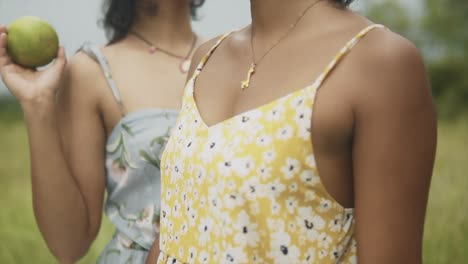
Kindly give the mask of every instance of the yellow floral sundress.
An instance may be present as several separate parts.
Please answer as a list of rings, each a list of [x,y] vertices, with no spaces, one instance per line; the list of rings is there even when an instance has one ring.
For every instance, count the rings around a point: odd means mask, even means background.
[[[194,83],[210,56],[227,35],[223,36],[201,62],[187,86],[183,99],[183,104],[177,124],[163,154],[161,165],[162,172],[160,245],[161,251],[158,263],[351,263],[357,263],[353,209],[343,207],[331,197],[321,182],[317,169],[311,139],[311,121],[315,96],[324,79],[357,42],[371,30],[382,26],[373,24],[357,34],[338,54],[313,84],[256,108],[237,115],[212,126],[207,126],[202,119],[193,96]]]

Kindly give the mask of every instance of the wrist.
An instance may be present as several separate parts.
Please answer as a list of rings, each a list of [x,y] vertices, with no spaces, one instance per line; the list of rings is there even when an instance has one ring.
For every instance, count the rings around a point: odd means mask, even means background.
[[[55,98],[52,96],[39,96],[29,99],[25,99],[20,101],[20,104],[23,110],[23,112],[26,118],[29,116],[38,116],[44,115],[46,116],[51,115],[55,113]]]

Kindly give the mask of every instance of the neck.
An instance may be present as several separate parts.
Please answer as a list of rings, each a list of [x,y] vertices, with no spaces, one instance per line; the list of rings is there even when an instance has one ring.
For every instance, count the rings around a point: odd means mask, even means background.
[[[292,1],[276,0],[251,0],[252,27],[255,31],[255,35],[275,35],[279,34],[291,26],[308,6],[314,5],[308,12],[308,17],[320,5],[328,1],[325,0],[296,0]],[[313,4],[317,2],[324,2],[322,3]]]
[[[150,42],[165,46],[171,46],[186,45],[186,43],[192,41],[193,35],[191,24],[190,8],[187,0],[158,0],[153,4],[145,4],[145,0],[140,6],[137,7],[137,17],[132,29],[134,31],[140,34],[150,41]],[[157,8],[147,5],[153,5],[156,4]]]

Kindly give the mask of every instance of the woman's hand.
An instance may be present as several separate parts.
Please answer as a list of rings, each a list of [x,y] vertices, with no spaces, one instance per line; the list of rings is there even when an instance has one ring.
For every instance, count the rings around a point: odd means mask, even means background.
[[[32,103],[36,103],[44,101],[53,100],[59,85],[62,74],[66,64],[66,58],[64,48],[60,46],[57,57],[52,65],[46,69],[40,71],[33,69],[24,68],[14,63],[7,52],[7,27],[0,24],[0,75],[10,92],[19,100],[22,105]]]

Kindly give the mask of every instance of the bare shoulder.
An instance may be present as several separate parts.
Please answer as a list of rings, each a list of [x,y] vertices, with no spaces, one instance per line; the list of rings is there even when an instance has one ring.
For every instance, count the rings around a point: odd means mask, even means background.
[[[102,78],[103,76],[102,71],[100,67],[96,61],[95,61],[82,51],[80,51],[72,56],[67,66],[66,71],[67,77],[71,78],[74,82],[83,83],[90,83],[95,81],[95,78]]]
[[[361,103],[375,102],[382,106],[389,105],[393,106],[409,104],[414,106],[417,103],[424,103],[428,105],[432,103],[430,88],[423,59],[419,51],[413,43],[399,35],[389,30],[383,29],[377,29],[370,32],[355,48],[353,52],[355,60],[352,79],[358,84],[358,100],[363,99]]]
[[[62,87],[60,93],[64,95],[72,96],[77,99],[80,98],[87,98],[87,102],[96,105],[98,104],[102,89],[96,88],[99,86],[106,85],[105,77],[98,63],[91,58],[86,54],[81,51],[72,56],[65,70]]]
[[[197,48],[192,58],[191,67],[188,74],[188,78],[190,78],[193,74],[195,70],[196,69],[203,58],[212,48],[219,40],[223,35],[220,35],[216,37],[206,41]]]
[[[401,73],[409,67],[414,69],[414,66],[418,67],[417,69],[422,70],[424,69],[424,65],[422,57],[417,47],[411,42],[405,38],[387,29],[377,29],[367,34],[369,35],[364,37],[361,49],[357,49],[365,63],[364,66],[372,68],[376,66],[382,67],[386,70],[396,71]]]

